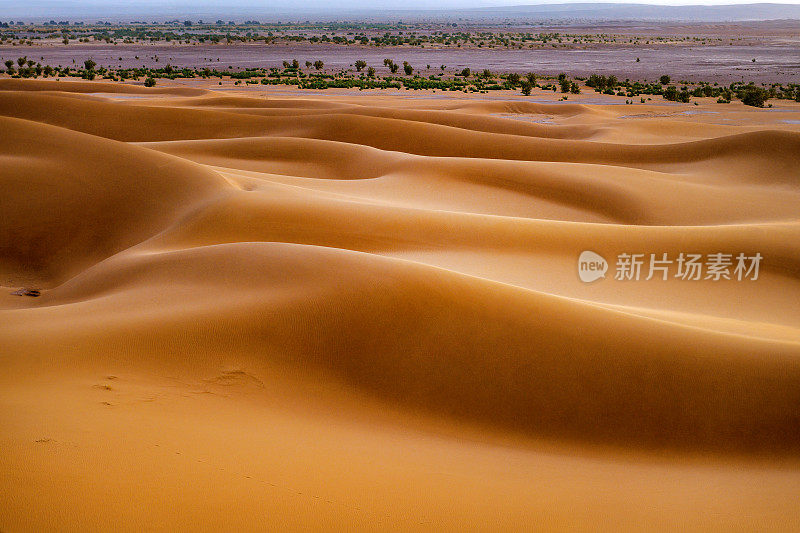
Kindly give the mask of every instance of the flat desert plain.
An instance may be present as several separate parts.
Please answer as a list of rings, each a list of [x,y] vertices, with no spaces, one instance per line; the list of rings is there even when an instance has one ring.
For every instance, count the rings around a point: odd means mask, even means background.
[[[355,91],[163,85],[151,89],[117,83],[3,79],[0,83],[0,519],[1,531],[350,530],[647,530],[788,531],[800,528],[800,104],[776,101],[770,110],[698,99],[699,106],[654,101],[620,106],[621,98],[543,95]],[[690,280],[642,271],[640,279],[615,280],[621,254],[677,258],[681,254],[762,256],[757,277]],[[609,261],[605,279],[581,282],[577,258],[589,250]],[[39,297],[12,293],[39,290]]]

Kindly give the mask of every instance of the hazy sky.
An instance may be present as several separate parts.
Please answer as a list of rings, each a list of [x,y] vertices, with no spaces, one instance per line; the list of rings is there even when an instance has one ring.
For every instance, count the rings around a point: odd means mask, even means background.
[[[374,10],[433,10],[531,4],[578,2],[582,0],[528,1],[520,0],[315,0],[120,0],[0,0],[0,20],[19,18],[56,17],[78,19],[121,16],[139,16],[181,14],[193,14],[220,17],[238,18],[249,13],[254,16],[272,13],[303,12],[329,12],[341,10]],[[755,3],[751,0],[634,0],[629,3],[671,5],[704,4],[709,5]],[[773,0],[769,3],[798,3],[800,0]],[[615,0],[620,4],[627,0]]]

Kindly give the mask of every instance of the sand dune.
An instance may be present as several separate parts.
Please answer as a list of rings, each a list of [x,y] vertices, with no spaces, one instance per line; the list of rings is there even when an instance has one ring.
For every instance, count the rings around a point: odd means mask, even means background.
[[[471,100],[465,97],[428,100],[335,93],[321,97],[223,93],[176,86],[152,90],[120,84],[2,80],[0,84],[0,252],[0,448],[0,527],[3,531],[124,529],[615,530],[797,530],[800,526],[800,217],[800,129],[752,124],[704,126],[688,117],[628,119],[622,106]],[[620,253],[682,254],[762,254],[758,280],[614,280],[614,260]],[[577,257],[585,249],[609,259],[607,279],[586,285],[577,277]],[[11,294],[20,287],[41,290],[39,298]],[[553,125],[512,119],[543,116]]]

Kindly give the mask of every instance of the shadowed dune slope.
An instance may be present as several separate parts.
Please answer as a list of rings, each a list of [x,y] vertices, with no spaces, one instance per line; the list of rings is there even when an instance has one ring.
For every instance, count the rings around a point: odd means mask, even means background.
[[[127,248],[161,230],[180,215],[226,185],[223,178],[200,165],[114,141],[18,119],[0,118],[3,139],[0,172],[3,188],[0,204],[5,221],[0,230],[0,258],[7,285],[33,283],[49,285],[72,276],[95,262]]]
[[[660,130],[657,118],[627,123],[610,107],[450,99],[429,102],[380,96],[262,97],[177,87],[152,90],[122,84],[0,80],[0,449],[0,501],[0,530],[93,530],[118,521],[125,530],[268,529],[462,530],[467,529],[641,529],[796,530],[800,465],[800,131],[745,124],[708,129],[686,122],[692,141],[672,122]],[[647,269],[649,256],[677,258],[681,254],[731,254],[728,279],[681,280],[672,261],[668,277]],[[585,284],[578,278],[578,255],[588,249],[608,259],[606,278]],[[617,256],[633,253],[644,257],[640,280],[615,280]],[[757,278],[737,280],[735,255],[762,256]],[[526,123],[504,115],[547,115],[555,124]],[[39,297],[13,295],[20,288],[40,291]],[[622,142],[645,135],[659,143]]]

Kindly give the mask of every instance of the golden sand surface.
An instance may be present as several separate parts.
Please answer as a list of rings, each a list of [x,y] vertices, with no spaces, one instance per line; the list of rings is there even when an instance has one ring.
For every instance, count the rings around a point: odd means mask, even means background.
[[[733,103],[615,105],[585,94],[555,103],[558,95],[476,95],[402,91],[300,91],[292,89],[166,85],[151,89],[108,82],[0,80],[0,531],[425,530],[791,531],[800,527],[800,106],[776,100],[770,110]],[[707,279],[614,280],[617,257],[626,253],[762,254],[758,279]],[[606,278],[587,284],[578,279],[577,256],[589,249],[610,262]],[[40,290],[39,297],[13,295],[20,288]]]

